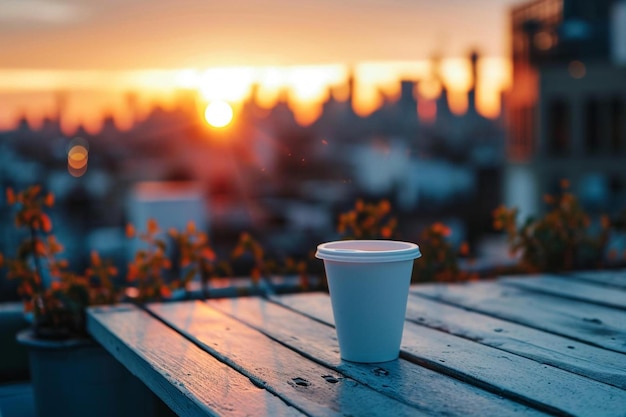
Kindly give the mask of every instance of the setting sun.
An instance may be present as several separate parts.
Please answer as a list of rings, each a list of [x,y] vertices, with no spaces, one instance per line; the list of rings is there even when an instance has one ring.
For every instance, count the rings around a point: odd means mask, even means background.
[[[217,128],[221,128],[226,126],[232,122],[233,116],[233,110],[230,104],[224,101],[218,100],[210,103],[207,107],[205,111],[205,119],[210,126]]]

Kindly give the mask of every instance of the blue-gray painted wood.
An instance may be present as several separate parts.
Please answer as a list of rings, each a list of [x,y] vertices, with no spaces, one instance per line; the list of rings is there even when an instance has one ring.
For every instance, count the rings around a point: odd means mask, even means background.
[[[258,386],[270,391],[298,409],[311,416],[388,416],[391,409],[394,416],[418,416],[426,414],[408,405],[379,393],[356,381],[308,359],[296,352],[276,342],[254,329],[199,301],[193,302],[167,303],[149,305],[148,310],[228,365],[245,375]]]
[[[179,416],[234,416],[265,415],[298,416],[302,414],[269,392],[260,388],[246,377],[213,357],[149,314],[134,307],[121,305],[116,307],[101,307],[88,309],[88,330],[93,337],[132,373],[138,377]]]
[[[402,359],[380,364],[357,364],[341,360],[335,331],[333,327],[323,324],[284,307],[258,298],[245,297],[245,298],[209,301],[209,305],[222,311],[255,328],[274,339],[307,357],[342,374],[412,406],[430,415],[463,416],[475,415],[490,416],[538,415],[542,414],[525,406],[436,372]]]
[[[402,345],[403,356],[420,364],[450,375],[496,393],[534,406],[553,413],[594,417],[599,416],[623,416],[626,409],[626,391],[550,366],[439,331],[406,321]],[[329,297],[323,295],[311,296],[293,295],[274,298],[286,306],[329,324],[333,324]]]
[[[575,279],[586,281],[605,286],[626,289],[626,269],[619,270],[588,271],[574,272],[567,274]]]
[[[408,303],[407,319],[420,324],[525,357],[588,377],[626,390],[626,358],[623,354],[582,343],[560,336],[482,314],[469,311],[417,296],[411,296]]]
[[[535,328],[622,353],[626,353],[626,315],[624,311],[563,298],[557,296],[527,291],[495,282],[479,282],[481,283],[440,285],[424,285],[411,288],[412,293],[503,319]]]
[[[517,287],[527,290],[539,292],[580,301],[587,302],[603,306],[626,310],[626,288],[622,289],[615,287],[609,287],[599,286],[591,282],[586,282],[577,280],[570,277],[545,275],[542,274],[523,277],[504,277],[499,279],[500,283]]]

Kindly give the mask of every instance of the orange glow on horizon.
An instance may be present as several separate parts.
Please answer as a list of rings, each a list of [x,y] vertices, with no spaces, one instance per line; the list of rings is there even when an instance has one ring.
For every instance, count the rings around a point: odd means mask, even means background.
[[[254,85],[257,104],[264,108],[271,108],[282,98],[287,99],[299,124],[308,125],[320,116],[323,101],[328,97],[328,88],[335,88],[347,98],[346,84],[352,70],[355,76],[354,101],[355,112],[363,116],[368,115],[387,100],[395,100],[399,95],[399,79],[420,81],[419,94],[428,99],[434,99],[440,92],[440,84],[432,81],[432,68],[428,61],[412,62],[362,63],[352,67],[336,65],[273,67],[227,67],[202,70],[191,68],[176,70],[116,71],[36,71],[0,70],[0,130],[15,128],[19,119],[24,115],[33,127],[40,128],[44,118],[54,119],[58,113],[60,91],[65,95],[61,123],[62,131],[69,136],[81,125],[90,133],[97,133],[102,127],[104,115],[112,117],[117,128],[124,130],[146,117],[155,105],[170,110],[181,104],[181,98],[199,96],[205,103],[220,99],[237,105],[250,96]],[[497,117],[500,110],[500,91],[507,88],[510,82],[510,63],[500,58],[482,58],[479,62],[479,79],[477,83],[477,105],[479,112],[487,117]],[[451,109],[457,114],[463,113],[467,106],[466,94],[473,82],[467,59],[442,59],[440,68],[441,80],[448,90]]]

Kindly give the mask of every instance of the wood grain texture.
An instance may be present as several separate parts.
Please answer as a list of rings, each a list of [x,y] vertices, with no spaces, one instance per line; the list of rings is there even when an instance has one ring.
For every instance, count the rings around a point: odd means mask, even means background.
[[[576,300],[595,304],[608,307],[626,310],[626,289],[599,286],[591,282],[578,281],[569,277],[544,275],[534,275],[523,277],[504,277],[499,279],[499,282],[505,285],[510,285],[524,289]]]
[[[308,415],[319,416],[338,416],[342,415],[363,416],[387,416],[392,409],[394,416],[417,416],[425,414],[416,409],[382,394],[346,376],[321,365],[278,343],[252,328],[201,302],[197,301],[178,303],[148,305],[149,310],[222,361],[250,378],[255,384],[268,390]]]
[[[542,330],[607,349],[626,354],[626,319],[623,311],[535,292],[531,292],[494,282],[481,282],[469,284],[429,285],[418,286],[411,289],[412,293],[457,306]]]
[[[607,350],[542,331],[482,314],[469,311],[417,296],[410,296],[407,308],[407,319],[419,324],[433,328],[493,347],[585,376],[626,390],[626,358],[623,354]]]
[[[246,377],[211,356],[145,312],[134,306],[123,306],[90,308],[88,312],[88,329],[91,335],[133,374],[137,376],[179,416],[230,416],[271,415],[294,416],[302,415],[298,410],[289,406],[280,399],[254,384]]]
[[[541,413],[473,386],[409,362],[403,359],[379,364],[357,364],[341,360],[335,331],[332,327],[313,320],[301,314],[259,298],[241,298],[237,299],[210,300],[210,305],[242,321],[281,343],[331,369],[412,406],[430,415],[463,416],[473,415],[490,416],[539,415]]]
[[[574,272],[567,275],[573,278],[610,287],[615,287],[623,289],[626,289],[626,269],[622,269],[620,270],[588,271]]]
[[[405,326],[402,346],[403,356],[430,368],[450,375],[496,393],[556,414],[588,416],[623,416],[626,409],[626,391],[565,371],[506,352],[486,346],[439,331],[407,322]],[[277,300],[294,309],[322,321],[327,321],[330,304],[329,297],[321,295],[314,298],[310,296],[280,296]]]

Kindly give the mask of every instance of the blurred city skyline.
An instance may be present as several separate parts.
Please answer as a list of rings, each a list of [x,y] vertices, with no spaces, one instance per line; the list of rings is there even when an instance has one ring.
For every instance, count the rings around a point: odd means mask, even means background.
[[[132,92],[141,114],[146,115],[154,105],[173,107],[181,90],[196,91],[205,103],[219,98],[238,104],[249,93],[252,84],[259,84],[258,96],[263,107],[273,107],[281,94],[286,94],[299,122],[306,125],[316,120],[330,87],[341,87],[352,74],[356,78],[354,107],[359,115],[369,114],[382,104],[381,92],[392,100],[398,97],[400,79],[432,80],[432,57],[438,57],[441,80],[448,87],[451,109],[459,115],[466,110],[466,93],[473,83],[467,55],[472,48],[481,52],[481,77],[477,84],[477,108],[486,117],[498,117],[500,109],[500,92],[511,84],[506,17],[511,6],[520,2],[511,0],[443,1],[427,5],[422,1],[381,2],[370,0],[350,1],[342,3],[274,0],[260,4],[242,0],[227,3],[161,0],[148,3],[138,0],[127,2],[90,2],[70,0],[1,0],[0,5],[0,43],[4,47],[0,63],[0,130],[12,129],[24,115],[35,127],[56,114],[58,91],[66,92],[67,102],[64,112],[64,130],[69,133],[81,125],[93,132],[99,129],[104,115],[112,115],[120,129],[130,127],[127,95]],[[420,94],[427,98],[436,97],[440,88],[435,82],[421,82]]]

